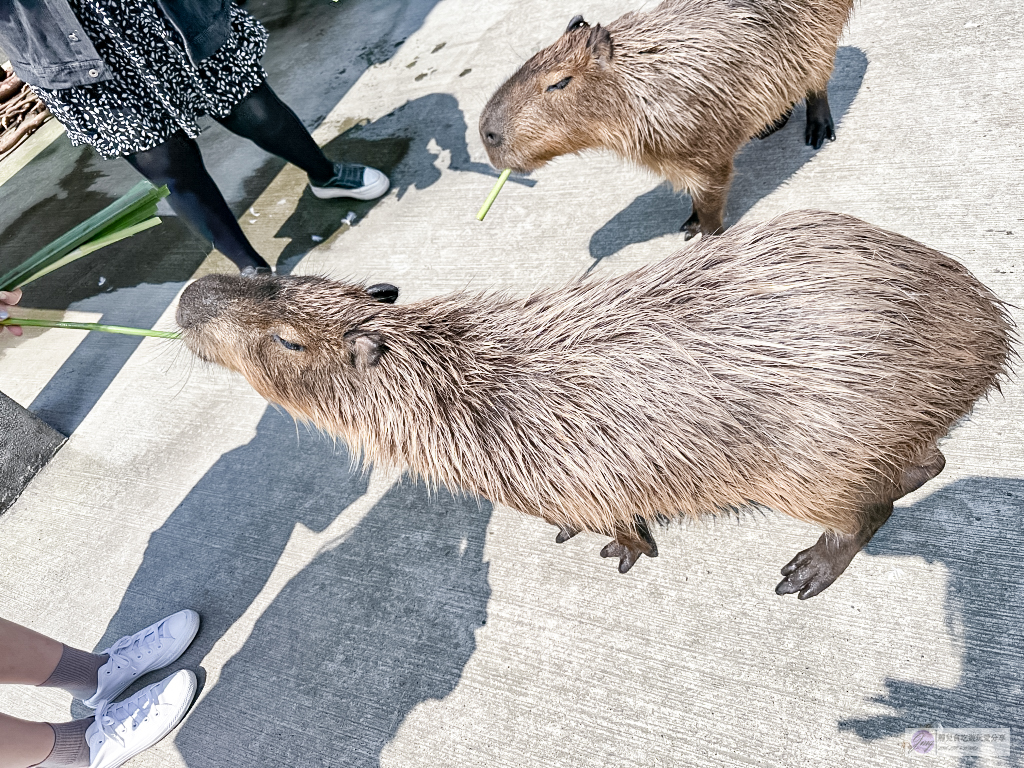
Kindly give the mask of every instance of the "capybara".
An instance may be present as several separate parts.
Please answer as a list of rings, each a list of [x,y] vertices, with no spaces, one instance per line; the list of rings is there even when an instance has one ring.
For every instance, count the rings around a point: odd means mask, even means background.
[[[839,38],[854,3],[850,0],[667,0],[651,10],[629,12],[606,26],[590,26],[581,16],[574,17],[560,39],[532,57],[494,93],[483,112],[479,124],[481,137],[493,166],[523,173],[533,171],[558,156],[590,149],[607,149],[650,170],[691,194],[694,210],[682,227],[686,240],[701,231],[707,236],[721,231],[736,151],[755,134],[762,138],[785,125],[795,103],[807,99],[805,140],[816,149],[836,136],[826,93]]]
[[[931,248],[845,215],[794,211],[762,224],[738,227],[658,263],[608,279],[587,278],[520,297],[496,293],[456,293],[405,305],[393,304],[399,291],[386,283],[367,287],[311,276],[205,276],[185,289],[176,314],[186,345],[201,358],[238,371],[268,400],[346,442],[373,462],[406,466],[429,481],[470,491],[555,524],[559,543],[583,530],[614,537],[600,554],[617,557],[624,574],[642,554],[657,555],[650,523],[761,504],[825,528],[818,542],[788,563],[776,592],[812,597],[831,584],[892,512],[893,502],[938,474],[946,463],[936,444],[1007,371],[1013,325],[1002,304],[960,264]]]

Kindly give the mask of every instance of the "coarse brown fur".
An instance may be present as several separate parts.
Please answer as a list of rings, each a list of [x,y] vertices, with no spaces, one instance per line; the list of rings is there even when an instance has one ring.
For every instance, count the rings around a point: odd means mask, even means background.
[[[781,127],[794,104],[808,97],[807,142],[819,148],[826,137],[835,139],[826,88],[833,68],[838,41],[853,5],[852,0],[667,0],[650,11],[630,11],[606,27],[591,27],[578,16],[559,40],[527,61],[491,98],[480,118],[480,134],[494,166],[529,173],[557,156],[592,149],[608,149],[670,181],[677,190],[687,189],[693,197],[694,214],[684,227],[688,235],[720,231],[736,152],[751,137]]]
[[[589,278],[524,296],[458,293],[404,305],[383,304],[398,295],[317,277],[204,277],[185,290],[177,313],[186,344],[200,357],[241,372],[262,396],[360,450],[373,462],[404,466],[433,482],[468,490],[560,526],[560,540],[583,530],[615,536],[624,571],[642,554],[657,553],[645,522],[711,513],[758,503],[824,527],[832,560],[806,597],[826,587],[887,517],[893,502],[943,469],[937,441],[999,382],[1011,351],[1012,324],[1001,303],[959,263],[930,248],[845,215],[794,211],[762,224],[741,226],[660,262],[608,279]]]

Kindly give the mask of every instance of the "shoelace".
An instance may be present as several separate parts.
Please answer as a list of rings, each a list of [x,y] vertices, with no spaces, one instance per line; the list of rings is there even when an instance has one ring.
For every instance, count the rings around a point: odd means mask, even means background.
[[[174,639],[164,628],[166,622],[161,622],[151,631],[141,636],[124,636],[110,648],[106,652],[118,667],[127,667],[132,671],[133,675],[138,673],[138,667],[136,663],[152,652],[161,648],[162,639]]]
[[[346,189],[356,189],[364,186],[364,177],[365,167],[361,165],[351,164],[335,164],[335,177],[325,186],[334,186]]]
[[[159,702],[151,697],[148,688],[121,702],[102,705],[102,709],[98,710],[96,718],[105,737],[125,746],[125,740],[117,730],[118,726],[132,721],[132,731],[147,717],[153,706]]]

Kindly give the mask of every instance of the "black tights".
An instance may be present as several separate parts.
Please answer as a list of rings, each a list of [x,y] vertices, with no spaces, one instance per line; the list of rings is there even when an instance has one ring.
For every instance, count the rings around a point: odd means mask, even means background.
[[[178,132],[153,149],[126,156],[128,162],[156,186],[167,185],[170,192],[168,201],[176,213],[241,269],[248,267],[269,267],[268,263],[259,255],[245,236],[220,191],[206,169],[197,143],[183,132]],[[265,81],[238,105],[228,117],[216,119],[229,130],[254,142],[257,146],[298,166],[316,182],[325,182],[333,176],[333,163],[326,158],[305,127],[291,109],[280,100]]]

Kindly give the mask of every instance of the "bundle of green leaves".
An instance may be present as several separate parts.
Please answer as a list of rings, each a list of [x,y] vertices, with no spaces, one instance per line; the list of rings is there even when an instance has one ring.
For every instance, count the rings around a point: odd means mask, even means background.
[[[47,245],[24,262],[0,277],[0,291],[10,291],[24,286],[45,275],[93,252],[160,224],[162,220],[157,217],[157,202],[169,194],[167,187],[157,188],[148,181],[142,181],[109,206]],[[95,324],[20,318],[9,318],[0,324],[30,326],[70,328],[176,339],[177,333]]]

